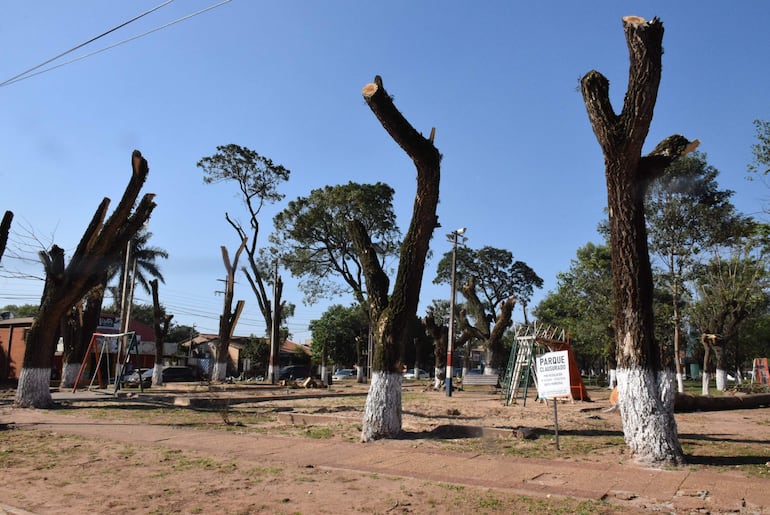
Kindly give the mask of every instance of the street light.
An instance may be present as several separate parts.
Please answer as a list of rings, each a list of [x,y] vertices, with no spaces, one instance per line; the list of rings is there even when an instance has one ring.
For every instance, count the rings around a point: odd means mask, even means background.
[[[453,244],[452,253],[451,288],[448,338],[447,355],[447,375],[445,383],[446,385],[446,396],[451,397],[452,393],[453,363],[453,351],[455,336],[455,322],[454,318],[456,289],[456,254],[458,238],[464,234],[467,229],[463,227],[446,235]]]

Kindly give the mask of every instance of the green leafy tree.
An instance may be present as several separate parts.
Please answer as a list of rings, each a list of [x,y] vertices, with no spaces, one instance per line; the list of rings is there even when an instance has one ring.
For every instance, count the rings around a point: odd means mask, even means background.
[[[670,291],[671,301],[673,336],[673,356],[667,356],[675,363],[679,393],[684,391],[683,373],[680,357],[682,353],[681,324],[681,300],[689,294],[684,287],[692,277],[693,269],[703,249],[738,236],[746,231],[747,224],[745,219],[738,215],[730,201],[733,191],[719,189],[717,182],[718,170],[707,164],[705,154],[697,153],[675,160],[660,178],[653,182],[647,194],[646,205],[646,217],[650,251],[656,258],[661,270],[661,277]]]
[[[770,121],[756,119],[754,122],[757,138],[757,142],[752,147],[753,161],[749,166],[749,172],[765,175],[770,174]]]
[[[510,251],[487,246],[477,250],[462,246],[456,249],[456,271],[455,278],[466,301],[465,309],[460,311],[461,344],[473,338],[483,341],[488,353],[487,364],[493,369],[499,368],[504,360],[502,337],[505,331],[510,326],[513,307],[516,301],[528,304],[535,287],[542,287],[543,280],[523,261],[514,261]],[[438,265],[434,284],[450,283],[452,275],[452,257],[454,251],[449,251],[443,256]]]
[[[385,259],[397,255],[400,235],[392,205],[394,190],[384,183],[364,184],[350,182],[347,184],[312,190],[309,196],[296,199],[274,218],[275,231],[269,238],[280,260],[294,276],[300,278],[299,288],[305,293],[305,302],[312,303],[322,298],[333,298],[346,293],[351,293],[359,304],[366,306],[367,294],[363,266],[355,248],[348,225],[351,220],[358,220],[372,240],[376,242],[375,249],[382,265]]]
[[[329,307],[322,315],[320,319],[311,321],[309,328],[312,333],[311,349],[313,353],[314,361],[324,363],[328,360],[339,367],[347,367],[353,364],[360,365],[360,342],[366,339],[368,331],[368,319],[365,311],[359,304],[347,307],[336,304]]]
[[[567,329],[570,335],[574,349],[584,366],[602,368],[606,367],[613,372],[615,368],[614,330],[611,257],[609,246],[588,243],[576,251],[576,258],[572,260],[569,270],[558,274],[556,290],[548,293],[533,311],[538,320],[546,324]]]
[[[741,365],[736,347],[741,326],[752,317],[765,314],[770,303],[770,272],[766,242],[752,236],[724,251],[714,251],[712,259],[700,268],[696,277],[696,301],[691,309],[691,321],[702,336],[706,357],[713,351],[716,363],[716,385],[718,390],[725,390],[729,358],[733,357],[732,368],[736,369]],[[703,394],[708,394],[708,363],[704,362]]]
[[[264,205],[274,203],[283,199],[284,195],[278,192],[278,186],[289,179],[290,171],[284,167],[248,148],[233,144],[218,146],[215,154],[198,160],[197,166],[203,170],[205,183],[235,182],[239,189],[242,201],[248,212],[248,220],[246,224],[226,213],[226,219],[236,232],[240,241],[246,242],[245,251],[248,265],[241,268],[256,298],[266,326],[266,333],[271,336],[273,356],[277,356],[280,339],[279,329],[281,320],[285,319],[290,313],[282,299],[283,283],[274,265],[274,273],[271,272],[272,262],[260,260],[257,243],[259,234],[259,214]],[[269,369],[268,374],[270,382],[277,380],[277,370]],[[277,322],[273,323],[274,313],[273,302],[277,303]],[[272,292],[268,289],[273,286]]]

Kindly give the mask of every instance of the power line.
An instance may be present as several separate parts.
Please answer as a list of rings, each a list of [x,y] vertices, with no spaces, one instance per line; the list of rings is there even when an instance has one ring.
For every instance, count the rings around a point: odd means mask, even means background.
[[[166,2],[118,26],[96,37],[38,65],[1,83],[0,87],[4,87],[42,74],[85,59],[132,41],[136,40],[161,30],[209,11],[230,2],[232,0],[224,0],[220,2],[145,32],[76,58],[44,69],[31,74],[31,72],[100,38],[146,15],[168,4],[174,0],[167,0]]]

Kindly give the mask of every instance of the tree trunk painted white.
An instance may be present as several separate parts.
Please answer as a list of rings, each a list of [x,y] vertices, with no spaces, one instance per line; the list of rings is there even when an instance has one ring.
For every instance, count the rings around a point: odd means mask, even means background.
[[[725,391],[727,384],[727,371],[723,369],[717,368],[715,377],[716,379],[716,389],[719,391]]]
[[[50,384],[51,368],[27,368],[23,367],[21,372],[18,383],[15,400],[15,405],[20,407],[43,408],[48,408],[53,404],[50,389]]]
[[[440,367],[434,367],[434,384],[433,389],[436,390],[440,389],[444,383],[446,375],[446,369],[445,365]]]
[[[223,362],[215,361],[211,375],[211,382],[224,382],[226,378],[227,368],[227,363]]]
[[[372,375],[372,379],[365,406],[362,428],[361,441],[366,442],[378,439],[395,437],[401,432],[402,422],[402,375],[398,373],[375,371]]]
[[[658,372],[642,369],[627,369],[619,368],[617,372],[618,382],[618,398],[626,443],[635,459],[640,463],[648,465],[679,464],[684,463],[684,455],[678,439],[678,434],[673,412],[675,392],[673,374],[665,371]],[[659,397],[652,396],[652,392],[659,392]]]
[[[609,370],[608,381],[608,389],[612,390],[613,389],[617,386],[617,370],[615,369],[611,369]]]
[[[60,383],[60,389],[70,389],[74,387],[76,379],[82,363],[64,363],[62,370],[62,375]]]
[[[709,395],[709,385],[710,379],[709,374],[705,369],[702,373],[702,395],[706,395],[705,396]]]
[[[677,391],[681,393],[684,393],[684,374],[680,372],[679,371],[676,375]]]
[[[156,362],[153,367],[152,382],[152,386],[159,386],[163,385],[163,380],[162,376],[163,364]]]

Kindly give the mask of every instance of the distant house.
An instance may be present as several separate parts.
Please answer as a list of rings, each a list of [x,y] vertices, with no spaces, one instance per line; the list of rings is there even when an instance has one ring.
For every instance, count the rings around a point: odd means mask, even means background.
[[[205,333],[198,333],[192,340],[188,339],[179,343],[180,352],[186,365],[198,366],[203,374],[210,375],[213,365],[215,350],[219,343],[219,334]],[[267,363],[253,363],[241,355],[252,337],[232,336],[229,346],[227,376],[255,375],[264,373],[267,367]],[[306,364],[310,362],[311,351],[307,346],[286,340],[281,345],[278,360],[280,366],[291,364]],[[264,338],[258,338],[267,344],[268,340]]]
[[[26,346],[26,339],[33,322],[35,318],[29,317],[21,318],[9,318],[0,320],[0,381],[18,379],[21,372]]]

